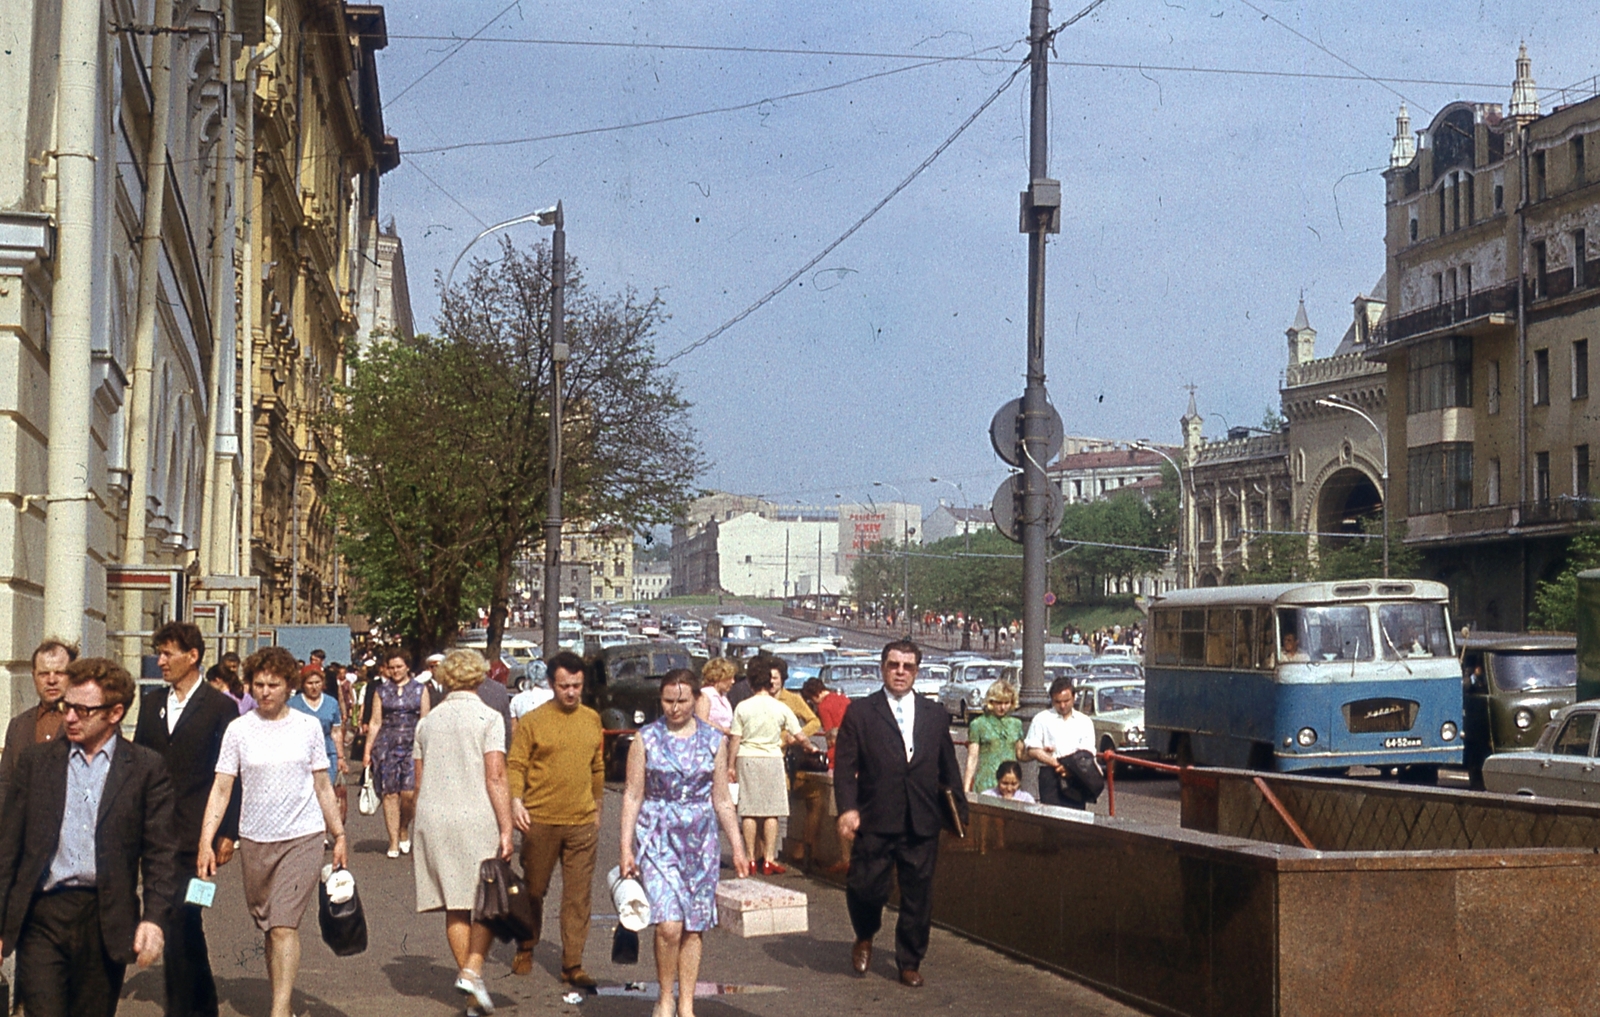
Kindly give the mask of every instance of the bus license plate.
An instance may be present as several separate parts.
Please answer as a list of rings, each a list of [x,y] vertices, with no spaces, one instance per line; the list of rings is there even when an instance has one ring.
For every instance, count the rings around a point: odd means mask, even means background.
[[[1388,737],[1382,741],[1382,747],[1386,749],[1406,748],[1423,747],[1423,738],[1415,736]]]

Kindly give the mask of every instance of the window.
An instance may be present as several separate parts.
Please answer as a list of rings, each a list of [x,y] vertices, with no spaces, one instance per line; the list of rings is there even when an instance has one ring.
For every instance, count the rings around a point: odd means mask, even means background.
[[[1487,466],[1486,495],[1487,505],[1496,506],[1500,504],[1500,488],[1501,474],[1500,459],[1494,458],[1489,460]]]
[[[1534,201],[1543,200],[1547,197],[1546,180],[1546,153],[1542,151],[1533,152],[1531,159],[1532,169],[1532,192]]]
[[[1434,274],[1434,284],[1435,302],[1438,304],[1443,304],[1446,298],[1445,293],[1445,285],[1443,272]]]
[[[1585,181],[1585,158],[1584,137],[1580,135],[1569,142],[1573,175],[1574,186],[1581,186]]]
[[[1580,498],[1587,498],[1590,494],[1591,477],[1590,454],[1590,448],[1588,444],[1574,446],[1573,455],[1573,486],[1574,494]]]
[[[1496,212],[1503,211],[1504,203],[1504,189],[1502,184],[1496,183],[1493,189],[1493,194],[1494,208]]]
[[[1458,282],[1458,274],[1456,268],[1451,268],[1445,273],[1446,279],[1445,279],[1449,301],[1454,302],[1459,297]]]
[[[1209,543],[1215,541],[1215,522],[1211,506],[1201,506],[1199,517],[1200,541],[1204,543]]]
[[[1473,175],[1467,173],[1464,177],[1466,189],[1465,205],[1467,222],[1471,224],[1476,219],[1475,204],[1475,179]]]
[[[1489,415],[1497,415],[1500,411],[1500,365],[1498,360],[1492,360],[1487,363],[1486,379],[1487,383],[1486,400],[1486,410]]]
[[[1409,449],[1407,487],[1409,515],[1419,515],[1469,509],[1472,503],[1472,443],[1441,443]]]
[[[1546,285],[1545,278],[1548,268],[1548,257],[1547,246],[1544,241],[1536,241],[1531,246],[1531,252],[1532,286],[1535,297],[1542,297],[1546,295]]]
[[[1418,240],[1419,230],[1419,226],[1418,219],[1413,215],[1409,221],[1409,240],[1414,243]]]
[[[1260,502],[1251,502],[1248,508],[1248,520],[1250,528],[1256,530],[1266,529],[1265,512],[1265,505]]]
[[[1581,712],[1570,717],[1552,744],[1551,752],[1558,755],[1589,756],[1591,743],[1597,714],[1590,712]]]
[[[1371,619],[1368,607],[1364,605],[1341,605],[1337,606],[1277,610],[1281,659],[1314,662],[1368,660],[1373,658]],[[1295,639],[1295,648],[1291,650],[1288,644],[1291,636]]]
[[[1472,294],[1472,268],[1471,264],[1465,264],[1460,267],[1461,293],[1462,297],[1470,298]]]
[[[1471,375],[1472,353],[1471,339],[1466,337],[1452,337],[1421,344],[1410,354],[1407,371],[1407,414],[1415,414],[1450,407],[1471,407]]]
[[[1550,400],[1549,371],[1549,349],[1539,349],[1534,351],[1533,376],[1533,405],[1548,405]]]
[[[1389,659],[1429,657],[1453,657],[1454,653],[1443,605],[1422,603],[1389,603],[1378,606],[1378,620],[1384,658]]]
[[[1234,656],[1235,626],[1235,610],[1228,608],[1206,610],[1207,626],[1205,640],[1205,665],[1216,667],[1227,667],[1232,664]]]
[[[1083,498],[1083,484],[1081,480],[1073,480],[1073,501],[1081,501]]]
[[[620,560],[614,561],[614,577],[625,577],[626,573],[625,563]]]
[[[1572,346],[1572,399],[1587,399],[1589,392],[1589,375],[1588,344],[1587,340],[1575,340]]]
[[[1551,493],[1550,484],[1550,459],[1548,451],[1536,452],[1535,458],[1534,477],[1534,497],[1537,502],[1546,502],[1550,500]]]
[[[1293,527],[1289,525],[1291,514],[1291,506],[1289,500],[1279,500],[1276,504],[1276,512],[1275,519],[1281,528],[1288,529]]]
[[[1452,173],[1450,179],[1452,226],[1452,230],[1458,230],[1461,225],[1461,177],[1459,173]]]
[[[1443,236],[1447,231],[1447,221],[1446,216],[1447,210],[1445,190],[1445,186],[1442,181],[1437,190],[1437,219],[1439,227],[1438,235]]]
[[[1229,505],[1224,508],[1224,540],[1237,540],[1239,536],[1239,511],[1237,505]]]
[[[1583,288],[1588,284],[1586,272],[1586,230],[1580,229],[1572,232],[1573,274],[1573,288]]]

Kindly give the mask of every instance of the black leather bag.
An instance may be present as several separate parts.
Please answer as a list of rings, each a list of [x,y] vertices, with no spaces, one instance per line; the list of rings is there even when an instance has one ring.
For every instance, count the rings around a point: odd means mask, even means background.
[[[638,963],[640,940],[638,933],[619,925],[614,930],[612,949],[612,963],[622,965],[633,965]]]
[[[334,903],[330,900],[325,882],[319,880],[318,887],[319,910],[318,917],[321,935],[324,941],[336,956],[344,957],[359,954],[366,950],[368,943],[368,932],[358,888],[354,890],[350,899],[342,903]]]
[[[814,750],[806,745],[792,744],[785,749],[785,762],[787,772],[791,775],[803,772],[828,772],[828,758],[826,752]]]
[[[1071,754],[1057,760],[1067,771],[1067,783],[1079,793],[1086,803],[1094,803],[1104,790],[1106,782],[1093,754],[1081,749]]]
[[[499,858],[492,858],[482,862],[471,920],[489,928],[496,938],[503,941],[527,941],[535,938],[537,925],[532,898],[524,882],[507,861]]]

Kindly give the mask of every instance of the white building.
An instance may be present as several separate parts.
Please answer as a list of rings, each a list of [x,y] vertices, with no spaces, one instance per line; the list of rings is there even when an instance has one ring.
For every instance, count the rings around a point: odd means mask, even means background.
[[[1161,469],[1168,461],[1155,450],[1127,447],[1071,452],[1065,454],[1047,469],[1048,476],[1062,491],[1068,504],[1095,501],[1111,496],[1124,488],[1144,484],[1143,490],[1160,486]],[[1175,460],[1182,449],[1174,447],[1162,447],[1161,451]]]
[[[636,563],[633,575],[633,600],[638,601],[658,599],[668,595],[671,583],[671,567],[669,562],[644,562]]]
[[[847,584],[847,576],[839,573],[837,566],[841,526],[835,518],[802,515],[797,518],[770,518],[747,512],[717,525],[717,549],[720,589],[738,597],[776,598],[797,594],[841,593]]]
[[[922,525],[921,543],[929,544],[954,536],[962,536],[996,528],[989,506],[961,507],[948,504],[941,500],[937,508],[927,516]]]

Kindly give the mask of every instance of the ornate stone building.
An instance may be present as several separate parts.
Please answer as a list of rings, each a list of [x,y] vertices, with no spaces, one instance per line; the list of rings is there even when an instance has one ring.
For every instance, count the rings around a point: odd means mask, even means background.
[[[1600,97],[1580,96],[1543,114],[1525,48],[1516,59],[1509,104],[1459,101],[1446,105],[1414,136],[1404,107],[1400,112],[1386,182],[1386,249],[1390,304],[1368,356],[1384,367],[1399,397],[1388,407],[1394,518],[1423,556],[1429,575],[1451,585],[1457,621],[1487,628],[1520,628],[1526,621],[1534,587],[1564,567],[1568,538],[1593,528],[1593,451],[1600,447],[1600,416],[1591,412],[1591,343],[1600,332],[1600,151],[1591,171],[1587,151],[1600,145]]]

